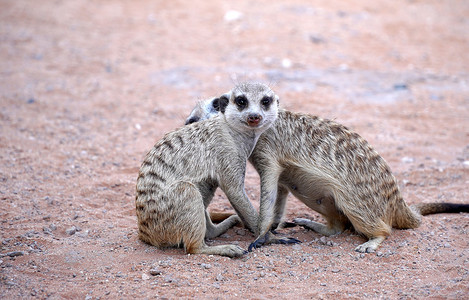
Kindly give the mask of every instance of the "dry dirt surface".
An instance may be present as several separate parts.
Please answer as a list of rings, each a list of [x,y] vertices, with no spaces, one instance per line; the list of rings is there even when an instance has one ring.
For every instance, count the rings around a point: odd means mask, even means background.
[[[469,213],[425,216],[421,228],[395,231],[374,254],[359,254],[353,249],[365,239],[350,231],[328,238],[302,228],[282,229],[281,234],[301,239],[302,244],[265,246],[237,259],[185,254],[182,249],[161,250],[138,241],[135,211],[135,182],[144,155],[164,133],[181,126],[196,101],[224,93],[238,81],[253,80],[269,83],[281,99],[282,107],[333,119],[351,128],[367,139],[390,164],[408,204],[434,201],[468,203],[469,169],[469,4],[468,0],[298,1],[174,1],[0,0],[0,299],[38,299],[221,298],[322,298],[383,299],[440,298],[460,299],[469,298]],[[249,231],[238,226],[207,243],[214,245],[232,243],[246,248],[255,237]],[[285,219],[305,217],[321,221],[320,216],[290,196]],[[250,166],[245,189],[256,207],[259,203],[259,178]],[[224,195],[218,191],[209,209],[228,212],[233,211]]]

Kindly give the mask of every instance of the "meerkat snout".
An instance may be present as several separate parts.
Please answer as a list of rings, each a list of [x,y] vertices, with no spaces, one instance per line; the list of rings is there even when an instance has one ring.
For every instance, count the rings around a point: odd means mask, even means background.
[[[254,114],[249,114],[248,117],[247,122],[249,126],[254,127],[258,126],[261,120],[262,120],[262,116],[259,114],[258,114],[252,113]]]

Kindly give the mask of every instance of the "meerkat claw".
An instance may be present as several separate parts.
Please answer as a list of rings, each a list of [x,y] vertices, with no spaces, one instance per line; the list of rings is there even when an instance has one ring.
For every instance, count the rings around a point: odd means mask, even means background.
[[[261,237],[260,237],[253,242],[249,245],[248,250],[250,252],[254,249],[259,248],[264,245],[269,241],[269,231],[268,233]]]
[[[259,248],[265,243],[259,240],[257,240],[253,242],[249,245],[248,250],[248,252],[252,252],[253,249]]]
[[[295,244],[301,243],[301,241],[295,238],[291,238],[292,237],[288,238],[275,238],[273,239],[268,243],[273,244],[280,244],[284,245]]]

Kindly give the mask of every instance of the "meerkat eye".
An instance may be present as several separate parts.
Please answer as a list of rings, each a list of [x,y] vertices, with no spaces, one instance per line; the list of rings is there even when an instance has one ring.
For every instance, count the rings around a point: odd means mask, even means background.
[[[235,98],[235,102],[238,107],[241,108],[241,109],[246,107],[248,102],[246,97],[244,95],[240,95]]]
[[[272,97],[266,96],[265,95],[261,101],[261,104],[265,107],[267,108],[272,102],[273,101]]]

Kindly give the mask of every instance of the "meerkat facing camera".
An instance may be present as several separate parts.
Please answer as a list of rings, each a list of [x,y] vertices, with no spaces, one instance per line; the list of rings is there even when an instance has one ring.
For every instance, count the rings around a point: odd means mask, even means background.
[[[244,182],[247,159],[251,153],[259,137],[276,120],[278,107],[278,98],[271,89],[260,83],[246,83],[235,86],[227,95],[216,100],[219,105],[218,109],[221,113],[216,117],[178,129],[165,135],[149,152],[142,163],[136,184],[136,209],[140,239],[148,243],[159,247],[178,246],[183,245],[187,253],[217,254],[232,257],[240,256],[246,251],[234,245],[207,246],[203,238],[213,238],[223,233],[238,222],[240,218],[246,227],[255,232],[257,231],[258,216],[244,190]],[[217,187],[222,188],[238,215],[234,215],[217,225],[213,224],[206,210]]]
[[[359,252],[374,252],[380,244],[391,232],[391,227],[403,229],[419,227],[422,215],[442,213],[469,212],[469,204],[437,203],[425,203],[409,207],[402,198],[397,182],[385,160],[361,137],[344,126],[332,121],[305,114],[295,113],[284,110],[279,110],[277,119],[274,125],[262,134],[249,160],[261,177],[261,193],[259,223],[259,237],[249,246],[249,250],[276,239],[269,230],[279,225],[284,212],[287,196],[290,192],[309,207],[323,215],[328,225],[301,218],[294,219],[295,223],[327,236],[339,233],[351,226],[358,232],[366,236],[369,240],[355,248]],[[210,99],[201,104],[199,102],[185,122],[189,123],[216,115],[217,99]]]

